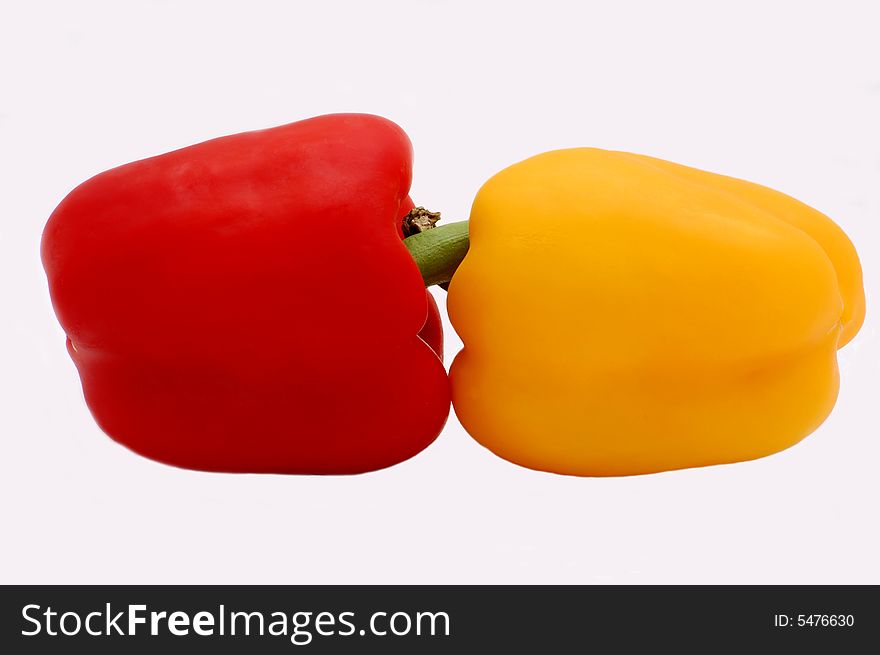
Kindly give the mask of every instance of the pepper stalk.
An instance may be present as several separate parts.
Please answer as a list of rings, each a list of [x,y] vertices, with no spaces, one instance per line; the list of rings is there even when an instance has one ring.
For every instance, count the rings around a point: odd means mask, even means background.
[[[445,290],[469,248],[468,221],[464,221],[437,226],[440,216],[438,212],[431,212],[421,207],[416,207],[403,218],[404,243],[416,263],[423,278],[426,287],[438,285]]]

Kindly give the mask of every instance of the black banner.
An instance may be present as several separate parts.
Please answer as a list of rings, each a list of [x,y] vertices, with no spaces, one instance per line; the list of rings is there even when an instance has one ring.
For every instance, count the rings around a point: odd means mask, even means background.
[[[195,586],[13,586],[0,588],[0,653],[296,653],[378,652],[387,653],[450,653],[477,647],[542,652],[576,648],[585,652],[612,647],[617,653],[645,647],[671,649],[677,652],[707,652],[734,647],[761,648],[828,647],[840,651],[877,642],[880,631],[880,588],[872,586],[730,586],[582,586],[560,587],[538,586]]]

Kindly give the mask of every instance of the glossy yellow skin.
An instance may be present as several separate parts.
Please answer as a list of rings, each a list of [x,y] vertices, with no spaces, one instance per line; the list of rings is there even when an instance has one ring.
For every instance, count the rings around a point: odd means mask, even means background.
[[[451,367],[454,406],[461,423],[475,439],[505,459],[535,469],[582,476],[630,475],[748,460],[771,454],[797,443],[821,424],[833,407],[838,389],[837,349],[853,338],[863,321],[865,308],[859,259],[847,236],[828,217],[785,195],[762,186],[644,156],[586,148],[548,152],[501,171],[484,185],[474,202],[470,222],[470,250],[453,278],[447,297],[450,317],[465,346]]]

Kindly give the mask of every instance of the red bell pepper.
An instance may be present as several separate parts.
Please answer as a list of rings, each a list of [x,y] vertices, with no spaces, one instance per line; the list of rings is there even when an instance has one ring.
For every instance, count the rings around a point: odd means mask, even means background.
[[[436,438],[449,414],[448,380],[440,358],[442,336],[436,305],[426,292],[418,268],[402,242],[401,218],[410,211],[411,144],[399,126],[376,116],[340,113],[278,127],[220,138],[100,173],[73,190],[51,215],[43,236],[42,257],[56,314],[68,337],[68,350],[81,376],[85,399],[104,432],[141,455],[181,467],[226,472],[357,473],[392,465],[416,454]]]

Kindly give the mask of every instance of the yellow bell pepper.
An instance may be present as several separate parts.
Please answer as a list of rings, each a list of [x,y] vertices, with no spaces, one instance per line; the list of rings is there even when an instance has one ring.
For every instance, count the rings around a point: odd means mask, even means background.
[[[452,365],[453,404],[461,423],[475,439],[503,458],[527,467],[564,474],[596,476],[639,474],[755,459],[785,449],[815,430],[832,410],[838,391],[837,349],[854,337],[864,318],[864,299],[858,255],[842,230],[823,214],[779,192],[751,183],[639,155],[586,148],[547,152],[510,167],[488,180],[475,199],[470,220],[470,249],[450,282],[448,301],[450,318],[465,346]]]

